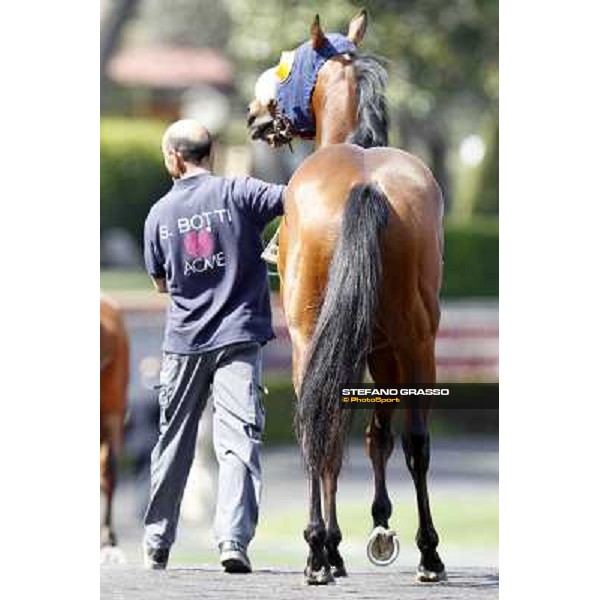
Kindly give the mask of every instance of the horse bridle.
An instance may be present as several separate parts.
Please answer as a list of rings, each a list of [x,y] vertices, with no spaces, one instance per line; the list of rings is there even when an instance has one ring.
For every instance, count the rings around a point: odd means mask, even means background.
[[[284,115],[282,111],[278,107],[275,101],[272,101],[269,107],[269,111],[272,118],[272,131],[268,133],[264,136],[265,141],[273,148],[285,145],[289,145],[291,151],[292,149],[291,142],[293,138],[292,124],[290,119]]]

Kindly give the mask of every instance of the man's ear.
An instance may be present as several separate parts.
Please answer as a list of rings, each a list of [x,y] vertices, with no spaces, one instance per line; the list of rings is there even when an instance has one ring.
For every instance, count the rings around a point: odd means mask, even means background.
[[[358,14],[353,17],[350,23],[347,37],[349,41],[358,46],[362,41],[367,28],[368,18],[366,9],[362,9]]]
[[[215,157],[217,153],[217,142],[213,140],[209,154],[208,159],[208,170],[212,172],[214,168],[215,162]]]
[[[310,29],[312,48],[316,49],[320,48],[325,42],[325,35],[321,29],[319,16],[318,13],[315,17]]]
[[[173,150],[173,154],[172,154],[177,173],[177,177],[179,178],[185,174],[186,170],[185,162],[183,158],[179,152]]]

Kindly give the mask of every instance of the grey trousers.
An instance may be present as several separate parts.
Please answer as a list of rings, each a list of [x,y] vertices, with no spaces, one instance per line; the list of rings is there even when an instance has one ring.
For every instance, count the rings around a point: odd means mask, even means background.
[[[219,468],[217,505],[214,526],[216,543],[232,540],[246,547],[254,536],[258,517],[261,482],[261,473],[259,457],[264,426],[264,412],[260,398],[261,372],[261,346],[252,342],[233,345],[196,355],[164,354],[160,378],[160,435],[151,457],[150,498],[144,521],[146,546],[153,549],[170,547],[175,540],[181,502],[188,475],[194,458],[199,421],[211,393],[213,400],[213,441]]]

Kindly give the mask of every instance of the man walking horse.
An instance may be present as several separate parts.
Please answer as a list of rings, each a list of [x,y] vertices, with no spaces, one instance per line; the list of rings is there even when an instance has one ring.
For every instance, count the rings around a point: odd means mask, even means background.
[[[325,584],[347,573],[339,548],[342,537],[336,514],[336,490],[351,411],[342,410],[338,391],[342,384],[361,381],[368,366],[375,383],[432,384],[436,381],[434,346],[440,316],[439,298],[442,270],[442,194],[430,171],[419,159],[401,150],[387,148],[387,113],[384,95],[387,75],[379,61],[356,50],[367,28],[367,12],[361,11],[351,22],[347,36],[323,33],[317,16],[312,24],[310,40],[291,52],[284,52],[278,65],[262,74],[257,83],[255,97],[248,110],[248,124],[253,137],[277,146],[289,143],[294,136],[314,137],[317,151],[302,163],[289,182],[280,233],[278,263],[284,309],[293,347],[293,379],[297,397],[296,428],[308,469],[310,512],[304,535],[310,549],[305,574],[308,584]],[[426,409],[405,410],[402,445],[416,491],[419,520],[416,542],[421,554],[417,581],[434,582],[445,578],[445,567],[437,552],[438,538],[430,512],[426,478],[430,456]],[[370,555],[384,564],[397,544],[389,525],[392,509],[386,486],[386,465],[394,445],[391,409],[374,409],[366,433],[367,452],[373,463],[375,490],[372,506],[373,530],[370,540]]]

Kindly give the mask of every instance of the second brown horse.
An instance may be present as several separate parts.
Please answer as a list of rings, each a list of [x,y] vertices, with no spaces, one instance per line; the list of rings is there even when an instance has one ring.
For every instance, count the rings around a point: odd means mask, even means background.
[[[101,528],[101,547],[115,547],[117,543],[112,520],[112,509],[116,480],[116,463],[123,441],[124,419],[127,401],[127,390],[129,375],[129,342],[121,311],[113,301],[105,296],[101,295],[100,302],[100,483],[105,502]]]

